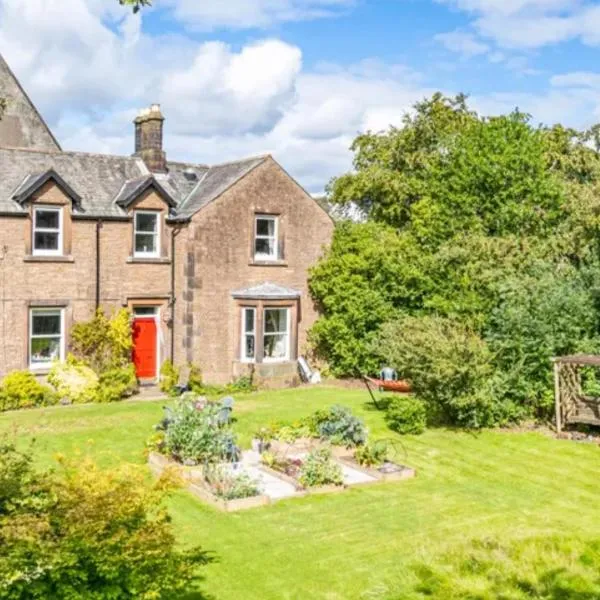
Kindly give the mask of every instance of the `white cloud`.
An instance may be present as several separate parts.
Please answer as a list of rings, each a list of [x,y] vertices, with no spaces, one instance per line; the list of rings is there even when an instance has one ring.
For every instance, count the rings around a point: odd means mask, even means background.
[[[241,29],[262,28],[285,22],[324,18],[334,16],[353,5],[356,0],[172,0],[163,0],[163,4],[171,8],[176,19],[189,28],[200,30],[211,30],[222,27]]]
[[[473,19],[471,25],[480,37],[490,40],[506,48],[518,48],[531,49],[575,39],[592,46],[600,45],[600,6],[590,0],[438,0],[438,2],[447,4],[472,15]]]
[[[489,50],[489,46],[477,40],[473,34],[459,31],[454,31],[446,33],[438,34],[433,38],[442,44],[449,50],[460,54],[467,58],[487,53]]]

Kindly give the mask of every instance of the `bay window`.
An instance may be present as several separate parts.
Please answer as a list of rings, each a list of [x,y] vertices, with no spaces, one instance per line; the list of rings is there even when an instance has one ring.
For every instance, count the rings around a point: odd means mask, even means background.
[[[54,360],[64,360],[65,350],[64,319],[64,309],[40,309],[30,309],[30,325],[29,329],[30,335],[29,346],[30,368],[35,369],[40,369],[49,368]]]
[[[32,254],[40,256],[57,256],[63,254],[63,220],[62,215],[63,211],[61,207],[38,206],[33,209]]]
[[[135,211],[134,216],[134,256],[144,258],[158,258],[160,255],[160,224],[159,217],[160,213],[148,211]]]
[[[254,362],[256,357],[256,309],[252,307],[242,309],[242,329],[241,352],[241,360],[244,362]]]
[[[264,362],[276,362],[289,360],[290,354],[290,312],[288,308],[265,308],[263,316],[263,340]]]

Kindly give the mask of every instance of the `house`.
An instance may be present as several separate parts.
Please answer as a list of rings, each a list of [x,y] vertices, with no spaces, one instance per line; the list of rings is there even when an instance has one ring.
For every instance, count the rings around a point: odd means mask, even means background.
[[[98,305],[109,311],[127,306],[134,316],[134,362],[141,381],[155,381],[163,360],[171,359],[177,364],[193,363],[200,366],[207,381],[224,384],[252,368],[258,377],[284,383],[294,380],[297,373],[295,360],[306,344],[307,332],[318,315],[307,290],[307,273],[331,239],[334,225],[328,213],[269,155],[212,166],[169,161],[163,149],[164,118],[157,104],[139,113],[132,130],[133,156],[118,156],[64,151],[2,57],[0,57],[0,95],[8,104],[0,125],[0,376],[12,370],[28,368],[43,375],[55,359],[64,359],[69,349],[69,331],[76,322],[90,319]]]

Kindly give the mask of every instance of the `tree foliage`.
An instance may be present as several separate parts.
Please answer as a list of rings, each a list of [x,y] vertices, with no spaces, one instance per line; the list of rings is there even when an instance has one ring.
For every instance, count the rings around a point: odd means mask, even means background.
[[[153,486],[147,484],[144,472],[138,468],[122,468],[112,472],[101,472],[92,463],[85,461],[78,465],[64,461],[59,472],[41,473],[33,469],[31,453],[18,451],[13,444],[0,440],[0,594],[0,599],[13,600],[60,598],[72,600],[111,599],[115,600],[177,598],[190,589],[197,580],[199,567],[207,563],[210,557],[198,548],[187,550],[178,549],[170,520],[162,502],[169,487],[163,479]]]
[[[470,109],[465,97],[447,98],[438,94],[418,104],[404,118],[403,126],[379,133],[366,132],[354,140],[354,170],[333,180],[328,189],[333,203],[357,203],[367,216],[366,224],[344,223],[337,227],[329,252],[311,272],[310,289],[323,314],[310,335],[316,353],[326,359],[333,374],[340,376],[376,372],[383,362],[390,362],[404,377],[416,377],[414,360],[422,360],[442,375],[448,350],[455,342],[456,332],[469,331],[486,349],[490,373],[471,390],[460,389],[459,380],[448,383],[457,402],[468,397],[482,405],[489,401],[500,403],[491,412],[499,418],[509,403],[518,408],[514,414],[532,415],[544,411],[551,389],[549,359],[554,355],[579,350],[600,351],[597,283],[600,275],[600,164],[597,126],[583,133],[557,125],[553,127],[534,126],[528,115],[518,112],[486,119]],[[434,345],[437,318],[453,323]],[[430,356],[420,356],[416,339],[430,345]],[[436,398],[436,404],[447,406],[448,393]],[[471,421],[490,422],[483,413]]]

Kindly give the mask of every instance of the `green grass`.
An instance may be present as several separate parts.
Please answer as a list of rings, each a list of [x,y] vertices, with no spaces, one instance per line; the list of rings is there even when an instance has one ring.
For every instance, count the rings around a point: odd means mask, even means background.
[[[475,434],[438,429],[426,432],[423,436],[401,438],[407,455],[402,460],[419,471],[415,480],[358,488],[336,495],[290,500],[249,512],[224,514],[205,506],[183,491],[171,500],[172,513],[181,541],[213,550],[219,560],[206,569],[205,589],[217,600],[354,599],[379,599],[395,595],[410,578],[410,566],[416,561],[428,561],[473,538],[497,537],[505,541],[533,536],[564,534],[600,539],[598,468],[600,464],[599,447],[558,440],[532,433],[483,432]],[[22,443],[34,436],[40,464],[52,465],[54,453],[89,453],[105,466],[123,461],[144,463],[143,444],[162,414],[162,402],[128,402],[120,404],[53,408],[0,415],[0,431],[16,431]],[[365,418],[372,437],[401,439],[386,428],[382,414],[369,407],[366,391],[323,387],[260,393],[238,398],[234,412],[240,441],[247,446],[254,431],[273,420],[294,420],[324,406],[340,402]]]

